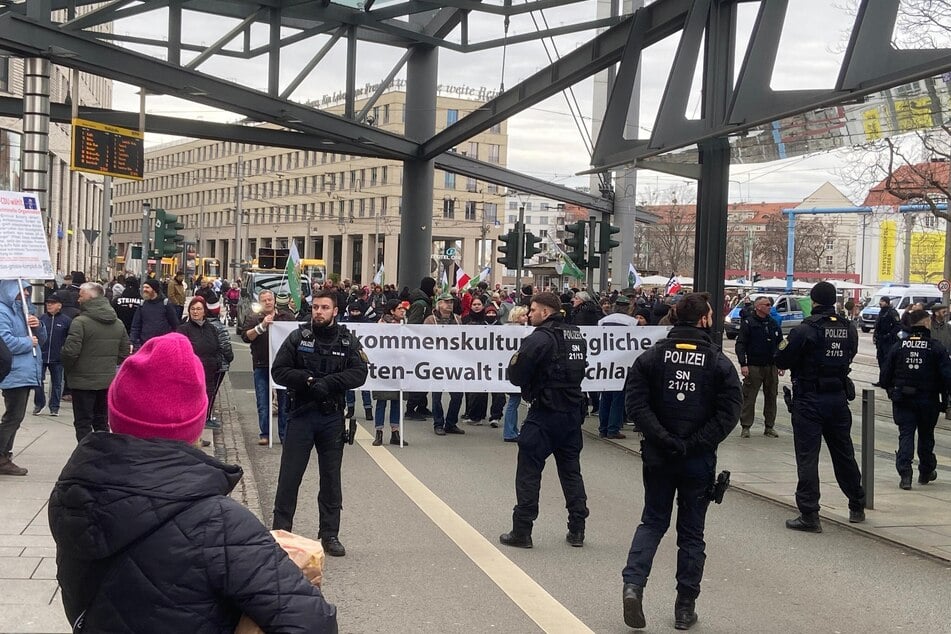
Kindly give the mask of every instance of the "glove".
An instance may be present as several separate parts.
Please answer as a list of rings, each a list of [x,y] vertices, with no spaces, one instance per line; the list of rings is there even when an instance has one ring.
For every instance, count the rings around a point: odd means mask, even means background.
[[[329,392],[329,388],[325,379],[319,378],[314,380],[314,382],[310,384],[309,393],[314,400],[320,400],[327,396]]]
[[[686,455],[686,446],[685,442],[676,436],[670,435],[666,441],[666,448],[671,456],[677,458]]]

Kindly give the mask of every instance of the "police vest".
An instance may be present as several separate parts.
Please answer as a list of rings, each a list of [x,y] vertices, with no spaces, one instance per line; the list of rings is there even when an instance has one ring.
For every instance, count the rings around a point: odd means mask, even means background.
[[[936,389],[936,369],[932,353],[933,347],[932,341],[916,334],[899,341],[896,353],[894,383],[897,388],[915,388],[916,392],[934,393]]]
[[[548,333],[554,338],[556,344],[548,366],[547,377],[539,387],[545,388],[579,388],[585,374],[587,359],[587,346],[582,334],[577,326],[566,324],[562,321],[548,321],[536,330]]]
[[[299,340],[297,344],[297,357],[300,365],[311,372],[316,379],[345,370],[353,348],[356,345],[352,335],[345,325],[340,324],[336,326],[337,332],[333,338],[316,338],[310,323],[300,325],[298,330]]]
[[[653,379],[651,400],[652,409],[659,413],[665,428],[682,438],[692,433],[710,418],[716,396],[715,391],[716,362],[718,349],[707,342],[694,340],[678,340],[664,339],[655,344],[657,352],[649,372]]]
[[[810,361],[818,377],[844,378],[848,375],[850,362],[855,353],[854,345],[849,336],[850,330],[848,322],[834,315],[813,315],[802,322],[817,330],[818,337],[818,345],[813,349]]]

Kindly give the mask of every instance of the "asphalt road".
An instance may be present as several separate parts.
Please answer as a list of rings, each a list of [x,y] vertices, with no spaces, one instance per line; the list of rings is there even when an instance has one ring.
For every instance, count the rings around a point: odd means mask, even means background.
[[[371,425],[363,422],[359,442],[346,449],[343,468],[345,505],[340,537],[348,550],[348,556],[326,562],[324,592],[338,607],[341,632],[628,632],[621,616],[621,571],[643,501],[639,458],[616,446],[589,439],[581,458],[591,509],[584,549],[566,545],[564,503],[553,465],[545,472],[534,550],[514,550],[498,545],[497,536],[510,528],[516,446],[501,442],[500,430],[468,426],[466,436],[435,437],[430,422],[410,422],[405,432],[409,448],[370,447]],[[722,506],[710,508],[707,529],[707,561],[696,632],[829,632],[948,631],[951,615],[948,594],[950,567],[828,523],[822,535],[797,534],[782,528],[790,510],[733,490]],[[281,450],[258,447],[247,350],[239,344],[232,375],[237,406],[255,479],[265,521],[269,521]],[[668,535],[660,547],[645,598],[649,631],[673,631],[675,537]],[[316,466],[312,462],[302,486],[295,532],[316,536]]]

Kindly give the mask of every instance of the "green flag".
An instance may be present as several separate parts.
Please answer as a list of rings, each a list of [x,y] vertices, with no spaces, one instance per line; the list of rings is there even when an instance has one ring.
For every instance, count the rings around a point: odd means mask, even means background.
[[[299,267],[300,257],[296,246],[296,242],[292,241],[286,267],[285,274],[288,286],[288,292],[294,304],[294,310],[298,312],[301,308],[301,291],[300,286]]]

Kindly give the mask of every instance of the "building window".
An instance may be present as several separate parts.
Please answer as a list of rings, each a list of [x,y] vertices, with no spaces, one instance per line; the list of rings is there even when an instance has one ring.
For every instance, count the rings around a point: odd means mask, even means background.
[[[517,201],[509,201],[508,204],[508,209],[511,210],[516,210],[518,209],[518,205]]]
[[[528,212],[532,211],[532,206],[533,206],[532,202],[526,202],[524,206],[525,211]]]
[[[828,269],[832,269],[834,265],[834,257],[830,255],[825,257],[825,268]]]
[[[389,123],[390,119],[390,108],[389,104],[384,104],[383,107],[383,122],[384,124]]]
[[[497,222],[498,216],[498,205],[495,203],[484,203],[483,208],[483,214],[485,222],[490,222],[494,223]]]
[[[476,220],[476,201],[465,201],[465,220]]]
[[[455,173],[450,172],[446,171],[445,174],[445,188],[450,190],[455,189]]]
[[[466,191],[471,192],[477,192],[477,179],[469,177],[471,178],[467,178],[466,185]]]
[[[478,152],[479,144],[476,142],[469,142],[468,156],[475,159],[478,159]]]
[[[825,248],[827,250],[833,250],[834,248],[834,239],[832,238],[828,238],[826,239]]]
[[[447,198],[443,198],[443,218],[449,219],[454,218],[454,211],[455,199]]]
[[[457,109],[447,109],[447,126],[451,125],[457,122],[459,113]]]
[[[510,214],[507,221],[509,223],[513,223],[517,222],[519,216]]]
[[[548,224],[548,217],[546,216],[540,216],[538,219],[538,224],[545,226],[549,225]]]
[[[501,132],[501,126],[502,126],[501,122],[490,127],[489,132],[495,134],[500,134]]]
[[[497,164],[500,163],[500,146],[496,144],[488,144],[488,162]]]
[[[545,211],[547,211],[549,208],[549,203],[545,202],[541,202],[543,203],[540,203],[540,210]]]

